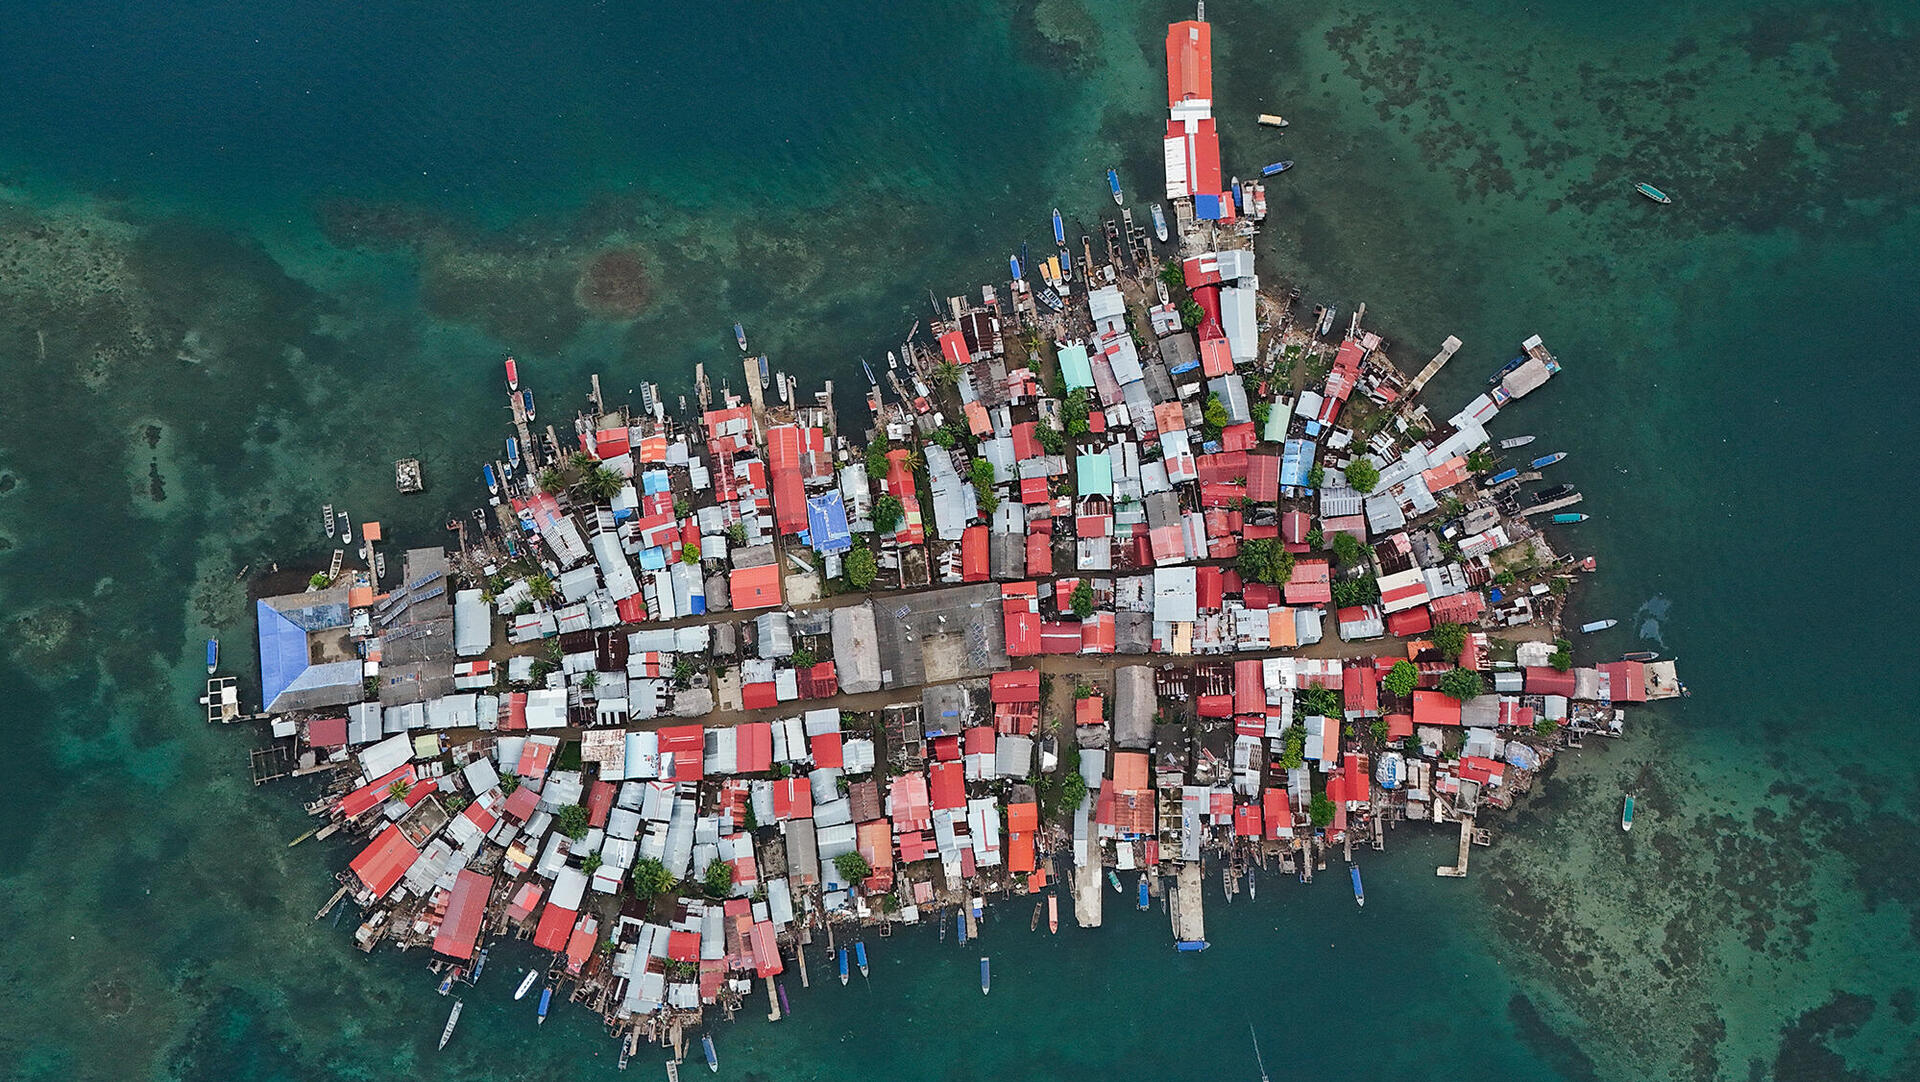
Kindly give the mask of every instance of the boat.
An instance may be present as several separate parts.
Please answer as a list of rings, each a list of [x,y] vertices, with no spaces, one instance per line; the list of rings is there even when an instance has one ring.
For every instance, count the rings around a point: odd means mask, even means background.
[[[352,531],[350,517],[346,512],[342,511],[338,513],[340,529],[340,538],[345,543],[352,543]]]
[[[444,1026],[437,1048],[443,1050],[451,1039],[463,1008],[463,1001],[457,999]]]
[[[1056,312],[1064,311],[1064,304],[1058,295],[1050,288],[1043,288],[1038,295],[1039,299],[1048,307]]]
[[[1284,128],[1289,126],[1289,121],[1279,115],[1262,113],[1258,116],[1257,121],[1259,125],[1278,128]]]
[[[1143,872],[1140,877],[1138,885],[1138,891],[1137,906],[1140,911],[1147,911],[1150,905],[1150,893],[1147,875]]]
[[[1547,503],[1573,494],[1575,488],[1570,484],[1561,484],[1532,494],[1530,498],[1532,503],[1536,505]]]
[[[717,1052],[710,1035],[702,1035],[701,1042],[702,1050],[708,1067],[711,1073],[718,1073],[718,1063]]]
[[[1603,619],[1582,624],[1580,629],[1583,634],[1591,634],[1609,629],[1619,624],[1617,619]]]
[[[776,982],[775,987],[782,1016],[792,1014],[786,990],[785,992],[784,983]]]
[[[1322,310],[1316,332],[1323,337],[1331,331],[1337,309],[1333,306],[1325,306]]]
[[[981,956],[980,964],[981,988],[983,995],[990,994],[990,962],[988,956]]]
[[[540,977],[540,971],[536,969],[529,969],[525,976],[515,991],[513,999],[517,1001],[523,999]]]
[[[838,971],[840,983],[844,986],[849,983],[850,975],[849,952],[847,948],[842,947],[838,949]]]
[[[1254,867],[1249,865],[1247,869],[1247,889],[1250,901],[1257,898],[1255,871]]]
[[[864,373],[871,386],[877,387],[877,381],[870,366],[863,357],[861,361]]]
[[[487,947],[482,947],[477,955],[473,969],[466,979],[468,984],[476,984],[484,969],[488,956],[488,951]]]
[[[1551,516],[1551,523],[1556,524],[1574,524],[1586,521],[1590,517],[1583,513],[1558,513]]]
[[[1528,445],[1535,441],[1536,436],[1530,434],[1499,440],[1498,447],[1503,450],[1516,448]]]
[[[508,436],[506,446],[507,461],[510,467],[517,468],[520,462],[520,451],[517,436]]]
[[[1009,266],[1012,277],[1015,281],[1019,281],[1023,279],[1022,267],[1018,258],[1017,254],[1010,254],[1009,259]]]
[[[457,967],[450,967],[444,972],[442,980],[436,989],[438,994],[444,996],[451,993],[453,983],[457,974]]]
[[[1122,205],[1124,201],[1120,182],[1116,170],[1111,169],[1107,170],[1107,178],[1112,196],[1116,205]]]
[[[1051,934],[1057,934],[1059,925],[1058,908],[1058,900],[1056,895],[1049,894],[1047,901],[1049,930]]]
[[[1110,884],[1117,894],[1122,891],[1121,882],[1116,871],[1110,869],[1108,875]]]
[[[856,964],[864,979],[869,976],[869,967],[863,940],[856,940],[855,947]]]
[[[1537,469],[1552,465],[1566,458],[1567,452],[1555,452],[1534,459],[1530,462],[1528,468]]]
[[[1267,177],[1277,175],[1286,171],[1293,167],[1294,163],[1291,159],[1273,163],[1263,167],[1261,173],[1262,177]]]
[[[736,323],[734,326],[734,331],[738,347],[744,354],[748,349],[748,341],[742,324]]]
[[[1156,202],[1150,207],[1156,235],[1158,240],[1164,243],[1169,240],[1169,232],[1162,204]]]
[[[537,1024],[543,1024],[548,1015],[553,989],[546,986],[542,991],[537,1010]]]
[[[337,521],[332,504],[323,504],[323,519],[325,535],[329,538],[335,537],[337,532]]]
[[[499,495],[499,490],[498,480],[492,463],[483,463],[483,476],[490,494]]]
[[[219,643],[217,638],[208,638],[206,645],[206,670],[208,674],[214,673],[218,667],[219,651]]]
[[[1622,808],[1621,819],[1621,829],[1625,832],[1631,832],[1633,822],[1635,801],[1633,795],[1630,793],[1625,795]]]
[[[516,363],[514,358],[510,356],[505,359],[506,382],[510,392],[518,390],[519,382]]]
[[[1261,1082],[1269,1082],[1269,1077],[1264,1065],[1264,1061],[1257,1042],[1257,1035],[1254,1031],[1250,1022],[1249,1027],[1250,1037],[1252,1038],[1257,1061],[1260,1071]]]
[[[1510,360],[1492,375],[1488,380],[1489,385],[1498,385],[1506,376],[1514,371],[1527,360],[1527,356],[1523,354]]]
[[[1659,655],[1657,651],[1633,651],[1622,654],[1622,661],[1650,662],[1658,659]]]
[[[1205,951],[1210,944],[1204,940],[1184,940],[1176,942],[1176,950],[1185,953],[1195,953]]]
[[[531,423],[536,417],[534,397],[530,389],[526,389],[520,392],[527,420]]]
[[[1360,870],[1357,865],[1351,865],[1349,870],[1355,899],[1358,906],[1364,907],[1365,899]]]
[[[1057,247],[1065,248],[1064,223],[1059,209],[1055,208],[1052,213],[1052,224]]]
[[[964,945],[967,941],[966,916],[964,912],[956,913],[957,936],[959,944]]]
[[[1650,184],[1641,182],[1634,185],[1636,191],[1652,201],[1663,205],[1672,203],[1672,199],[1661,190]]]
[[[385,576],[385,566],[384,551],[375,551],[374,569],[376,578]]]
[[[1518,469],[1507,469],[1497,474],[1487,478],[1484,483],[1490,485],[1500,484],[1515,479],[1518,475]]]

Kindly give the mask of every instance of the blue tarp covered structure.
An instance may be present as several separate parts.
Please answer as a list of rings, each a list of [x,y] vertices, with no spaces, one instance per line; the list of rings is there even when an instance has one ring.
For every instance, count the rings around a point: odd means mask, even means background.
[[[1221,205],[1219,194],[1199,194],[1194,196],[1195,217],[1201,220],[1214,221],[1221,220],[1224,216]]]
[[[262,683],[262,704],[269,705],[308,668],[310,655],[306,630],[263,601],[256,601],[259,652]]]
[[[843,499],[838,490],[809,497],[807,502],[809,539],[816,551],[824,555],[842,553],[851,549],[852,542]]]

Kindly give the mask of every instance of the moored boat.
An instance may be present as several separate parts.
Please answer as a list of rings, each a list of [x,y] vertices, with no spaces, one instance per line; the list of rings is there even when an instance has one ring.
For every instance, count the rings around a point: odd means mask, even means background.
[[[1059,925],[1058,906],[1058,899],[1056,895],[1049,894],[1047,902],[1049,930],[1051,934],[1057,934]]]
[[[1294,163],[1291,159],[1265,165],[1261,171],[1262,178],[1277,175],[1286,171],[1293,167]]]
[[[734,331],[739,349],[744,353],[748,351],[748,341],[742,324],[736,323],[734,326]]]
[[[981,988],[983,995],[990,993],[990,961],[988,956],[981,956],[980,963]]]
[[[1503,483],[1515,479],[1518,475],[1519,470],[1510,468],[1487,478],[1485,483],[1489,485],[1494,485]]]
[[[1634,796],[1630,793],[1625,795],[1622,808],[1621,819],[1621,829],[1625,832],[1630,832],[1632,828],[1635,808]]]
[[[1365,899],[1360,870],[1357,865],[1352,865],[1349,870],[1355,899],[1358,906],[1364,907]]]
[[[463,1001],[457,999],[444,1026],[437,1048],[443,1050],[450,1040],[461,1014],[463,1007]]]
[[[208,674],[214,673],[218,667],[219,651],[219,643],[217,638],[208,638],[206,645],[206,670]]]
[[[966,916],[964,912],[956,913],[957,939],[959,944],[964,945],[967,941],[967,937]]]
[[[1017,254],[1010,254],[1009,259],[1010,272],[1012,277],[1016,282],[1024,278],[1021,265]]]
[[[333,506],[331,503],[323,505],[323,520],[325,536],[332,538],[336,536],[338,528]]]
[[[1052,213],[1052,223],[1056,246],[1061,247],[1066,246],[1063,220],[1059,209],[1055,208]]]
[[[1110,869],[1108,873],[1109,882],[1116,893],[1121,892],[1122,888],[1121,882],[1116,871]]]
[[[1529,434],[1500,440],[1497,447],[1504,450],[1516,448],[1528,445],[1535,441],[1537,436]]]
[[[1151,207],[1151,212],[1157,239],[1163,243],[1169,240],[1169,232],[1162,203],[1154,203]]]
[[[353,539],[351,521],[348,513],[342,511],[338,513],[341,540],[346,543],[351,543]]]
[[[1658,188],[1643,182],[1639,182],[1634,185],[1636,191],[1652,201],[1663,205],[1672,203],[1672,198]]]
[[[759,379],[763,390],[769,386],[771,377],[769,359],[767,355],[763,354],[758,357]]]
[[[1120,181],[1116,170],[1111,169],[1107,170],[1107,178],[1112,196],[1116,205],[1122,205],[1124,201]]]
[[[525,976],[515,991],[513,999],[517,1001],[523,999],[540,977],[540,971],[536,969],[529,969]]]
[[[1556,452],[1533,459],[1529,464],[1529,468],[1534,469],[1543,468],[1563,460],[1566,456],[1567,452]]]
[[[1322,308],[1316,332],[1323,337],[1331,331],[1337,310],[1333,305]]]
[[[701,1041],[702,1049],[707,1065],[711,1073],[717,1073],[718,1069],[717,1052],[710,1034],[702,1036]]]
[[[1551,516],[1551,523],[1556,524],[1575,524],[1586,521],[1590,516],[1583,513],[1558,513]]]
[[[499,494],[498,480],[492,462],[483,463],[483,476],[489,493],[495,495]]]
[[[1257,122],[1263,126],[1282,128],[1289,126],[1289,121],[1280,115],[1263,113],[1258,115]]]
[[[864,374],[871,386],[877,387],[877,381],[871,368],[866,360],[862,358],[861,362]],[[889,355],[891,361],[892,354]]]
[[[553,990],[550,986],[542,989],[542,993],[538,1005],[537,1024],[543,1024],[548,1015]]]
[[[1658,659],[1659,653],[1655,651],[1630,651],[1622,654],[1622,661],[1650,662]]]
[[[508,436],[506,446],[507,460],[510,467],[517,468],[520,462],[520,451],[517,436]]]
[[[520,392],[527,420],[532,423],[536,418],[536,413],[533,393],[530,388]]]
[[[507,385],[510,392],[518,390],[519,382],[516,363],[514,358],[510,356],[505,359],[505,370]]]
[[[856,940],[855,946],[856,962],[858,968],[864,978],[869,976],[869,966],[863,940]]]
[[[1142,911],[1146,911],[1150,905],[1150,894],[1147,874],[1143,871],[1138,883],[1138,891],[1137,908]]]
[[[1589,634],[1610,629],[1618,624],[1618,619],[1604,619],[1586,623],[1580,626],[1581,633]]]
[[[1573,494],[1575,488],[1570,484],[1561,484],[1532,494],[1530,498],[1532,503],[1536,505],[1544,504]]]
[[[842,947],[838,949],[838,972],[840,983],[844,986],[849,983],[850,973],[849,952],[847,948]]]

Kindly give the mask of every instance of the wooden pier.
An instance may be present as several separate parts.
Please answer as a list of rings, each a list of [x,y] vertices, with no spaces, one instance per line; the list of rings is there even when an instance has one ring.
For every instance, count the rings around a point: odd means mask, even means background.
[[[1471,845],[1474,829],[1474,817],[1463,815],[1460,819],[1460,831],[1456,865],[1436,868],[1437,877],[1462,878],[1467,877]]]

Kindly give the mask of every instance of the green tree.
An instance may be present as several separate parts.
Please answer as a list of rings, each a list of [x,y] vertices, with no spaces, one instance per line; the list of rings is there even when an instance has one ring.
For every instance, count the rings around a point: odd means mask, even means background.
[[[690,687],[693,677],[697,674],[698,668],[692,659],[685,657],[675,659],[673,670],[675,684],[677,688],[684,690]]]
[[[1334,535],[1332,546],[1336,557],[1341,565],[1355,568],[1365,566],[1369,553],[1366,545],[1350,533],[1341,532]]]
[[[1462,668],[1454,668],[1442,677],[1439,686],[1441,692],[1451,698],[1462,701],[1476,697],[1485,693],[1485,685],[1481,674],[1476,671]]]
[[[933,368],[932,377],[935,384],[942,387],[955,387],[959,381],[961,374],[960,366],[951,361],[943,360]]]
[[[841,854],[832,860],[841,879],[847,883],[852,884],[862,882],[872,874],[871,866],[865,858],[856,851]]]
[[[1304,725],[1297,722],[1287,729],[1284,741],[1284,748],[1281,759],[1281,767],[1286,770],[1299,769],[1304,763],[1304,755],[1306,735]]]
[[[1345,471],[1346,478],[1350,486],[1360,493],[1371,493],[1378,483],[1379,475],[1377,467],[1367,459],[1359,458],[1349,464]]]
[[[1450,660],[1458,659],[1464,647],[1467,631],[1464,626],[1456,623],[1442,623],[1434,626],[1428,634],[1428,638],[1442,654]]]
[[[1042,421],[1036,427],[1035,431],[1037,439],[1045,453],[1055,455],[1063,453],[1065,446],[1065,435],[1050,422]]]
[[[332,581],[331,577],[324,571],[317,571],[309,578],[309,586],[316,590],[322,590],[326,589],[331,585]]]
[[[869,445],[865,453],[866,469],[870,478],[877,480],[885,477],[889,470],[889,461],[887,455],[888,448],[883,441]]]
[[[579,486],[585,495],[598,502],[609,502],[626,484],[625,478],[617,472],[605,466],[595,466],[580,479]]]
[[[1315,792],[1310,803],[1310,816],[1313,826],[1317,829],[1323,829],[1332,823],[1336,814],[1335,804],[1322,792]]]
[[[1569,645],[1563,639],[1556,643],[1556,649],[1549,657],[1549,664],[1555,669],[1562,672],[1568,671],[1572,666],[1572,657]]]
[[[1417,757],[1421,755],[1423,751],[1419,737],[1414,734],[1410,734],[1403,738],[1404,754]]]
[[[1370,724],[1370,730],[1375,742],[1384,745],[1388,737],[1389,726],[1384,718],[1375,718]]]
[[[1088,435],[1090,431],[1088,420],[1091,407],[1091,398],[1087,388],[1076,388],[1068,393],[1062,405],[1062,416],[1066,426],[1066,435],[1077,438]]]
[[[587,672],[580,678],[579,685],[583,691],[593,691],[598,685],[600,675],[596,672]]]
[[[736,546],[741,546],[745,544],[747,539],[746,528],[744,522],[733,522],[727,528],[727,536],[731,545]]]
[[[536,601],[544,604],[552,600],[555,595],[555,585],[550,577],[544,574],[535,574],[526,580],[530,596]]]
[[[1324,547],[1325,541],[1323,530],[1318,526],[1313,526],[1309,530],[1304,541],[1310,550],[1318,551]]]
[[[519,788],[520,780],[516,774],[509,772],[501,774],[499,788],[504,796],[510,796]]]
[[[1277,539],[1269,538],[1242,539],[1235,561],[1236,568],[1244,581],[1261,582],[1276,585],[1284,584],[1290,579],[1294,566],[1294,558]]]
[[[796,668],[809,668],[815,664],[817,659],[813,651],[802,648],[795,648],[789,659],[792,666]]]
[[[556,495],[564,490],[566,482],[563,474],[555,468],[548,467],[541,470],[537,476],[536,480],[541,491],[550,495]]]
[[[703,889],[710,898],[723,898],[731,893],[734,883],[734,868],[729,862],[717,859],[710,862],[702,878]]]
[[[568,804],[557,809],[554,818],[556,829],[570,838],[578,840],[585,836],[589,828],[589,814],[583,806],[576,804]]]
[[[1316,489],[1320,488],[1324,482],[1325,470],[1323,466],[1315,465],[1308,471],[1308,483],[1309,487]]]
[[[1169,260],[1160,268],[1159,279],[1171,289],[1177,289],[1184,287],[1184,273],[1182,263],[1177,260]]]
[[[602,856],[598,853],[591,853],[584,858],[581,869],[584,874],[590,878],[602,867],[604,862]]]
[[[1467,466],[1470,471],[1477,473],[1485,473],[1493,470],[1497,464],[1495,457],[1483,447],[1471,451],[1467,457]]]
[[[1076,769],[1062,773],[1059,785],[1060,806],[1070,811],[1078,809],[1088,793],[1087,784],[1083,776]]]
[[[1205,319],[1205,311],[1198,301],[1189,296],[1181,299],[1178,304],[1178,309],[1181,316],[1183,326],[1189,328],[1199,328]]]
[[[1306,715],[1335,718],[1344,717],[1344,699],[1341,692],[1327,687],[1313,686],[1301,690],[1299,694],[1300,706]]]
[[[1533,727],[1536,733],[1542,736],[1551,737],[1557,730],[1560,724],[1556,720],[1542,716],[1534,723]]]
[[[884,534],[892,534],[897,530],[904,515],[904,507],[900,499],[888,493],[875,501],[872,513],[872,520],[877,532]]]
[[[1398,660],[1381,681],[1382,687],[1398,699],[1406,699],[1417,686],[1418,670],[1409,660]]]
[[[682,548],[681,558],[684,563],[690,565],[698,565],[702,558],[702,550],[698,541],[685,543]]]
[[[681,519],[685,519],[691,511],[691,501],[686,495],[682,494],[674,496],[673,504],[675,517]]]
[[[848,551],[844,562],[845,574],[849,585],[856,590],[865,590],[872,585],[877,575],[878,567],[876,558],[871,550],[863,547],[858,547]]]
[[[1371,575],[1363,575],[1357,578],[1341,578],[1332,582],[1331,591],[1335,604],[1340,607],[1345,607],[1368,604],[1377,601],[1380,595],[1377,581]]]
[[[935,430],[932,436],[933,442],[943,449],[951,450],[955,447],[958,441],[954,433],[949,427],[944,426]]]
[[[1217,394],[1209,393],[1202,407],[1203,426],[1211,433],[1217,434],[1227,426],[1229,419],[1226,407]]]
[[[1249,408],[1250,417],[1259,430],[1263,434],[1271,414],[1271,403],[1266,401],[1259,401],[1251,404]]]
[[[598,460],[591,454],[582,449],[571,454],[566,461],[568,468],[583,474],[592,469],[598,464]]]
[[[394,799],[404,799],[411,791],[411,783],[404,779],[399,779],[390,784],[387,791],[389,798]]]
[[[1094,611],[1095,605],[1091,581],[1083,577],[1079,580],[1070,597],[1070,604],[1071,610],[1077,617],[1084,619],[1090,616]]]
[[[642,898],[648,898],[666,893],[673,887],[674,876],[660,860],[649,857],[642,857],[635,862],[631,874],[632,889],[635,895]]]

